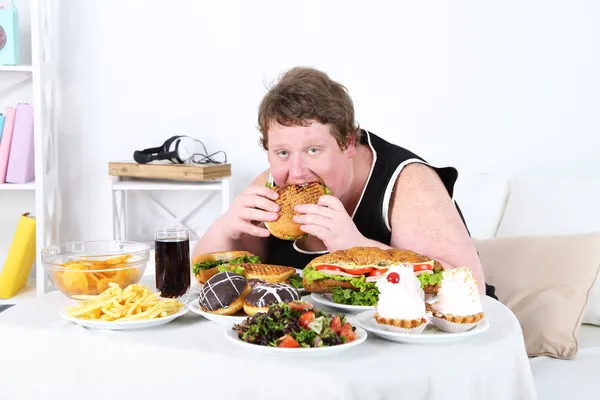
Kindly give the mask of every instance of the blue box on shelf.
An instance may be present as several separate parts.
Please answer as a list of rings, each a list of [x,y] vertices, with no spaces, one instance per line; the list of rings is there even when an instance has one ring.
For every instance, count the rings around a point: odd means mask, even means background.
[[[20,61],[19,46],[18,19],[18,11],[13,0],[11,0],[9,5],[3,5],[0,9],[0,65],[19,65]]]

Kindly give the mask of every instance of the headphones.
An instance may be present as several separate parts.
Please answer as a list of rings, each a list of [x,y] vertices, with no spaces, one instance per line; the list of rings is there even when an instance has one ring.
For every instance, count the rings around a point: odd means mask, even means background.
[[[167,140],[159,147],[157,147],[134,151],[133,156],[134,160],[140,164],[145,164],[157,160],[169,160],[174,163],[182,164],[190,161],[196,163],[215,163],[219,164],[227,162],[227,156],[222,150],[207,156],[206,148],[202,142],[196,139],[182,135],[178,135],[172,137]],[[224,161],[216,161],[211,157],[219,153],[223,153],[224,157]],[[204,153],[197,152],[197,143],[202,146]],[[198,161],[194,156],[202,156]]]

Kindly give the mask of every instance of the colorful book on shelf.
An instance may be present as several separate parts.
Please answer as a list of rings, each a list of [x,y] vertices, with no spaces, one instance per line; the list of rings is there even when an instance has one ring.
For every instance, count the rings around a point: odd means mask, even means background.
[[[0,273],[0,298],[11,298],[15,295],[25,286],[36,256],[36,223],[35,218],[26,213],[21,216],[5,261],[2,269]]]
[[[8,183],[23,184],[35,181],[34,141],[33,106],[29,104],[21,103],[16,106],[15,118],[13,130],[13,134],[5,181]]]
[[[0,144],[1,142],[2,136],[2,132],[5,120],[5,118],[4,114],[0,113]]]
[[[11,142],[12,144],[13,129],[15,118],[16,109],[13,107],[9,107],[6,109],[4,125],[2,131],[2,136],[0,139],[0,184],[5,183],[6,181],[6,174],[10,152]]]

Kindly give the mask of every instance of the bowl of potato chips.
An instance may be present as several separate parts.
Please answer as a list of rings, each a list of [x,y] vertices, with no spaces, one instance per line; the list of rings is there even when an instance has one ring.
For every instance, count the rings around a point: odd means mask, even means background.
[[[69,297],[81,295],[96,295],[105,291],[114,283],[123,289],[132,284],[138,283],[143,275],[149,260],[150,246],[141,242],[109,240],[105,241],[82,241],[51,245],[43,249],[41,253],[42,262],[51,281],[58,290]]]

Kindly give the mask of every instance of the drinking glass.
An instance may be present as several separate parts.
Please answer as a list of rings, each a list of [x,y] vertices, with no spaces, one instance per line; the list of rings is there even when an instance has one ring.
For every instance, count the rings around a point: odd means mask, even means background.
[[[155,231],[155,262],[156,286],[157,290],[161,292],[161,297],[174,298],[181,298],[186,295],[190,287],[191,276],[190,267],[189,232],[186,228],[175,227],[171,228],[160,228]]]

